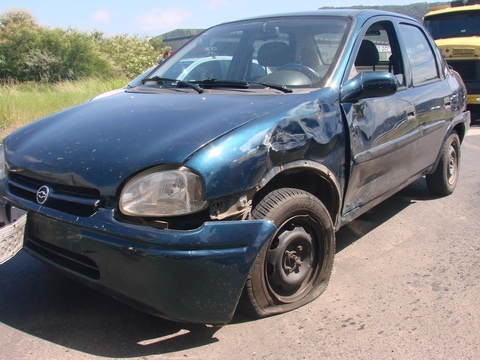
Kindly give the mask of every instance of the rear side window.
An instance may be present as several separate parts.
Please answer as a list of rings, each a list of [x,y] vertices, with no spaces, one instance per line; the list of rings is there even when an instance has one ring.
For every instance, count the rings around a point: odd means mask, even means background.
[[[404,39],[405,46],[412,73],[413,86],[418,86],[434,80],[439,79],[439,74],[436,59],[432,49],[424,33],[416,26],[405,24],[401,24],[401,34]]]

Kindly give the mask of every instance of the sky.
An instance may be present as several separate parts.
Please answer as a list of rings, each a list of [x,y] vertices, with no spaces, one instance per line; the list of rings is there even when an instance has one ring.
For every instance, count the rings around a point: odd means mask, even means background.
[[[99,31],[108,36],[125,33],[131,35],[153,37],[169,31],[182,28],[199,29],[204,29],[222,22],[255,16],[289,12],[315,10],[320,7],[330,5],[327,1],[297,0],[199,0],[139,0],[135,1],[113,0],[86,0],[76,1],[54,0],[0,0],[0,14],[13,9],[27,10],[36,19],[38,24],[51,28],[59,27],[65,29],[71,28],[86,32]],[[405,5],[426,0],[344,0],[340,1],[331,1],[332,5],[345,7],[357,5]]]

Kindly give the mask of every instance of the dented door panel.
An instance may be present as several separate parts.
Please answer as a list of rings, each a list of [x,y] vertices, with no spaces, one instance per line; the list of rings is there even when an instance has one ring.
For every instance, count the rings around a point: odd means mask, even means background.
[[[416,149],[416,143],[418,136],[416,116],[411,113],[415,105],[406,92],[400,92],[392,96],[379,98],[365,99],[353,104],[343,104],[350,138],[350,173],[344,203],[343,211],[344,215],[351,211],[361,207],[408,180],[413,175],[411,165]]]

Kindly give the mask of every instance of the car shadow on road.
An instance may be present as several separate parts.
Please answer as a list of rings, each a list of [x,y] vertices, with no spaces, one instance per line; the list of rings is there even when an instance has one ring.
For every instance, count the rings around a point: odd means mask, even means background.
[[[4,339],[17,339],[8,346],[12,348],[12,354],[16,353],[14,346],[24,346],[25,342],[21,341],[23,333],[69,349],[92,355],[113,358],[127,358],[170,353],[203,346],[219,341],[215,335],[219,328],[205,325],[183,324],[161,319],[136,310],[112,298],[69,279],[22,252],[0,267],[0,322],[8,326],[0,326],[0,337]],[[43,345],[35,348],[44,350]],[[11,332],[18,332],[14,337]],[[49,353],[55,354],[50,348]],[[35,357],[34,351],[30,354]]]
[[[0,267],[0,322],[13,329],[3,328],[0,324],[0,335],[5,331],[18,331],[63,347],[95,356],[101,356],[113,358],[128,358],[171,353],[207,345],[218,341],[215,335],[219,328],[203,325],[192,325],[173,322],[148,315],[65,277],[47,266],[35,260],[25,253],[20,253],[16,257]],[[424,181],[420,180],[410,186],[343,228],[337,234],[337,252],[341,251],[416,201],[426,200],[428,195]],[[238,313],[233,319],[233,323],[251,321]],[[21,341],[14,346],[23,346]]]
[[[391,197],[387,199],[352,222],[346,225],[339,230],[336,235],[336,252],[338,253],[393,217],[415,202],[436,199],[429,192],[424,178],[421,178]]]

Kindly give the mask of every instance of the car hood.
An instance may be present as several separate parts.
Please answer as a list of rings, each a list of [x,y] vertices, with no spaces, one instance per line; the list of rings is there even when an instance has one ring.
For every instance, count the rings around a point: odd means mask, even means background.
[[[200,148],[215,139],[243,124],[281,107],[287,96],[277,94],[260,96],[223,94],[152,94],[122,93],[77,106],[39,120],[13,133],[4,140],[6,158],[10,171],[18,173],[47,182],[97,188],[103,195],[114,195],[118,187],[126,178],[139,171],[159,164],[181,164]]]

